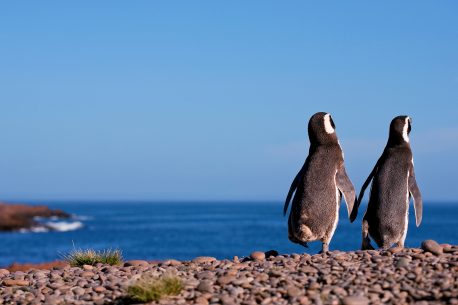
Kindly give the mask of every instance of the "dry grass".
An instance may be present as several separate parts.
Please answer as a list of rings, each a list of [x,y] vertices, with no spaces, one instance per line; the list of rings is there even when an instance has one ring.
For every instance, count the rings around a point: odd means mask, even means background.
[[[115,250],[107,249],[109,250],[98,251],[90,249],[84,250],[76,249],[71,252],[63,256],[63,259],[70,264],[70,266],[76,267],[80,267],[84,265],[94,265],[98,263],[113,265],[119,265],[123,263],[123,259],[122,254],[120,250]]]
[[[174,275],[166,274],[160,277],[154,277],[150,275],[145,275],[132,284],[127,288],[127,293],[130,298],[136,301],[146,303],[146,302],[157,301],[164,297],[178,295],[181,291],[183,287],[183,283],[181,279]]]

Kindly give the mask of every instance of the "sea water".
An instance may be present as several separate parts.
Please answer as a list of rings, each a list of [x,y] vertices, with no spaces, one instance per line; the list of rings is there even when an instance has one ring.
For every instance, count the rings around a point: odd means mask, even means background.
[[[181,260],[188,260],[198,256],[213,256],[220,259],[247,256],[254,250],[265,251],[274,249],[282,253],[317,253],[321,246],[320,242],[310,243],[308,248],[293,244],[287,239],[287,217],[282,216],[283,202],[107,202],[89,202],[39,202],[53,208],[61,209],[75,216],[68,220],[55,219],[45,220],[55,231],[39,228],[33,231],[11,232],[0,232],[0,266],[6,266],[14,262],[42,262],[55,260],[75,249],[120,249],[126,259],[160,260],[170,258]],[[415,227],[414,212],[411,204],[409,219],[409,227],[406,242],[406,247],[418,247],[424,239],[434,239],[441,243],[458,244],[458,203],[424,202],[423,222],[419,228]],[[358,250],[361,243],[361,220],[366,206],[361,206],[357,220],[353,223],[349,222],[345,204],[341,205],[339,222],[329,250]]]

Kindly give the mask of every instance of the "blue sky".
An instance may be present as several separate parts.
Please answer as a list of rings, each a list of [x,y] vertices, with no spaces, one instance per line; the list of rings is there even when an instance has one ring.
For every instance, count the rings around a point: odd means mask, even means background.
[[[387,1],[377,3],[362,1],[338,1],[322,3],[298,1],[161,1],[80,1],[71,3],[58,0],[0,3],[0,170],[0,198],[10,200],[89,199],[178,200],[284,200],[291,181],[307,156],[308,142],[306,128],[309,117],[317,111],[331,112],[346,156],[347,171],[358,190],[384,148],[390,120],[396,115],[407,114],[413,118],[412,143],[418,182],[426,200],[456,200],[456,173],[458,169],[458,4],[453,1]]]

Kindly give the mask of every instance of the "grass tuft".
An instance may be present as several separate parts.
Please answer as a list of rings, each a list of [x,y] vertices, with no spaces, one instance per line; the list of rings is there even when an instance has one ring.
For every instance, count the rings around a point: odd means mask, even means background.
[[[81,267],[84,265],[94,265],[98,263],[113,265],[119,265],[123,263],[123,259],[121,251],[117,249],[116,250],[108,249],[109,250],[96,251],[92,249],[83,250],[79,249],[76,249],[62,257],[67,262],[73,267]]]
[[[127,292],[128,296],[132,299],[139,302],[145,303],[153,301],[157,301],[164,297],[169,296],[174,296],[179,294],[183,288],[183,284],[182,280],[178,277],[170,274],[166,274],[160,277],[154,277],[150,275],[144,275],[134,283],[127,287]]]

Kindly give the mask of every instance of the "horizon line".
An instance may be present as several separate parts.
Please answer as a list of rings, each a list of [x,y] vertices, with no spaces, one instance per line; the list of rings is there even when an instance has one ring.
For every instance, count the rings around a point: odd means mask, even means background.
[[[107,198],[101,199],[11,199],[6,198],[4,199],[0,199],[0,203],[15,204],[29,204],[27,203],[35,204],[58,203],[127,203],[125,202],[134,203],[190,203],[214,203],[218,204],[223,203],[260,203],[258,204],[267,203],[284,203],[284,199],[212,199],[111,199]],[[458,203],[458,199],[453,200],[449,199],[443,200],[431,199],[427,199],[422,202],[427,203],[456,204]],[[365,200],[360,203],[366,205],[369,200]],[[342,204],[343,198],[341,202]]]

